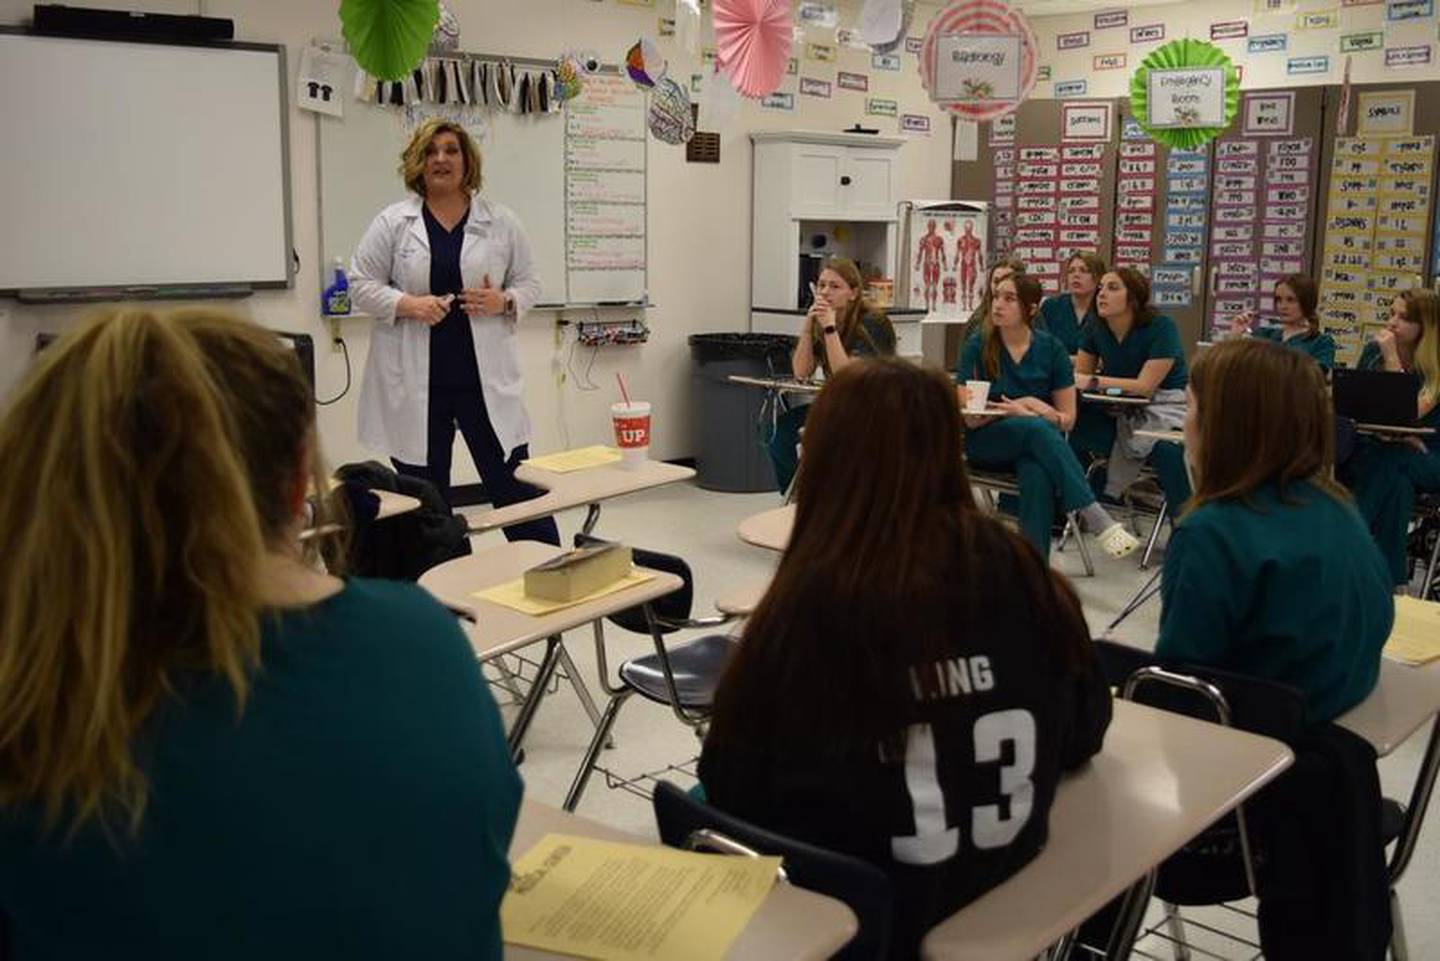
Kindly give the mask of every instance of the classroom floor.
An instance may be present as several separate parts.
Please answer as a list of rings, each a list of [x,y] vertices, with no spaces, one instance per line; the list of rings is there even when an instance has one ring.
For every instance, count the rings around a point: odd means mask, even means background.
[[[696,615],[712,613],[715,597],[769,580],[779,555],[742,543],[734,532],[741,519],[779,505],[776,494],[718,494],[685,483],[605,503],[596,534],[683,556],[694,571]],[[542,703],[526,742],[526,759],[521,768],[528,796],[559,806],[564,797],[593,729],[574,693],[562,682],[560,689]],[[627,778],[675,765],[692,770],[699,741],[663,707],[633,697],[623,710],[615,730],[616,746],[603,752],[601,764]],[[1440,904],[1432,895],[1440,886],[1440,830],[1436,804],[1432,804],[1414,857],[1400,887],[1404,921],[1412,958],[1440,958]],[[1150,575],[1137,569],[1137,555],[1116,562],[1093,550],[1096,577],[1085,577],[1078,554],[1073,547],[1052,556],[1052,564],[1072,577],[1083,602],[1092,633],[1097,635]],[[1254,959],[1259,949],[1231,940],[1227,933],[1255,942],[1254,922],[1224,908],[1187,910],[1184,915],[1222,934],[1187,925],[1186,939],[1197,948],[1194,958]],[[626,791],[607,787],[604,775],[594,774],[577,813],[641,835],[656,837],[649,802]],[[1423,730],[1379,765],[1385,795],[1407,801],[1424,746]],[[1157,597],[1126,620],[1114,634],[1118,639],[1149,647],[1155,636],[1160,606]],[[566,645],[603,708],[603,696],[594,683],[594,645],[589,629],[568,633]],[[620,660],[649,650],[649,637],[627,634],[612,625],[606,630],[611,671]],[[1136,957],[1172,958],[1169,944],[1157,933],[1139,941]],[[577,531],[585,514],[577,509],[557,518],[566,541]],[[668,776],[686,787],[694,780],[682,770]],[[499,533],[477,537],[478,544],[499,543]],[[1158,911],[1152,910],[1146,925],[1158,924]]]

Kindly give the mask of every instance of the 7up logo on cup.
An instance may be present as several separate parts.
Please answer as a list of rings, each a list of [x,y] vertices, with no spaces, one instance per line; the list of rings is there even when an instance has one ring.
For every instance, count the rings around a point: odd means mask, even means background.
[[[651,405],[647,402],[621,402],[610,405],[616,445],[620,448],[623,461],[635,463],[645,461],[648,457],[651,427]]]

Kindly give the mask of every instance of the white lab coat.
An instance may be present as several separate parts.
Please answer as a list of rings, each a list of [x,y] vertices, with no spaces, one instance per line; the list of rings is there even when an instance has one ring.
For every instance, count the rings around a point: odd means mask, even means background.
[[[358,406],[358,439],[366,447],[408,464],[427,464],[430,327],[422,322],[396,318],[396,306],[402,294],[429,295],[430,251],[420,196],[413,195],[384,209],[367,228],[352,259],[349,278],[352,302],[357,310],[375,317]],[[473,316],[470,320],[484,400],[493,429],[507,458],[514,448],[529,441],[532,429],[525,407],[515,324],[538,299],[541,285],[532,264],[529,242],[518,220],[508,208],[475,196],[465,225],[461,256],[461,277],[465,288],[480,288],[485,275],[514,299],[515,316]]]

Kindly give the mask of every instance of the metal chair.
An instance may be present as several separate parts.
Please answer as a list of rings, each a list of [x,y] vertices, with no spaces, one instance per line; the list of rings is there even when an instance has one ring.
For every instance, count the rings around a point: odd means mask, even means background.
[[[578,804],[624,704],[635,694],[670,707],[675,717],[702,737],[717,685],[739,641],[729,635],[708,635],[667,647],[664,635],[682,629],[715,628],[736,619],[737,615],[725,614],[701,618],[690,617],[694,583],[688,565],[678,556],[634,548],[635,564],[679,575],[685,584],[680,590],[655,601],[611,615],[607,620],[622,628],[651,636],[655,652],[626,660],[617,668],[618,684],[610,683],[603,620],[593,623],[599,684],[610,697],[562,807],[572,812]],[[598,541],[582,534],[576,536],[576,546]]]
[[[868,862],[776,834],[718,810],[671,783],[661,781],[656,787],[652,801],[662,842],[673,847],[753,856],[776,855],[782,857],[781,880],[840,900],[852,909],[861,927],[854,939],[833,957],[847,961],[874,961],[888,956],[895,898],[890,880],[880,868]]]
[[[1020,493],[1018,479],[1013,473],[979,468],[967,464],[967,471],[972,485],[981,489],[986,497],[987,505],[991,513],[1000,513],[995,494],[1007,494],[1018,497]],[[1094,576],[1094,567],[1088,543],[1082,535],[1077,512],[1068,512],[1065,516],[1065,526],[1056,550],[1062,550],[1073,532],[1087,576]]]
[[[1154,471],[1149,466],[1142,466],[1136,480],[1122,491],[1121,500],[1126,508],[1131,528],[1136,537],[1146,536],[1146,545],[1139,559],[1139,570],[1148,570],[1158,539],[1162,525],[1168,521],[1174,524],[1168,502],[1160,488]],[[1087,481],[1093,477],[1094,473],[1108,466],[1108,457],[1093,457],[1085,469]],[[1157,492],[1158,506],[1142,505],[1135,496],[1136,491],[1145,491],[1147,487]],[[1139,529],[1138,517],[1142,514],[1154,514],[1154,521],[1147,536]]]
[[[1426,493],[1417,496],[1413,517],[1416,525],[1409,535],[1409,557],[1423,569],[1423,574],[1415,590],[1415,596],[1424,599],[1440,599],[1440,584],[1435,577],[1440,570],[1440,494]]]

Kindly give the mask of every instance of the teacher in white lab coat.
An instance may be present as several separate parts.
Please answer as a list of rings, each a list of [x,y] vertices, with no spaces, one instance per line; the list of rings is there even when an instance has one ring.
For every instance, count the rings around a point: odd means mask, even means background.
[[[540,289],[523,227],[507,208],[480,196],[483,164],[475,142],[461,125],[436,118],[419,125],[402,155],[400,173],[411,196],[382,210],[363,235],[351,264],[351,294],[357,308],[376,317],[359,400],[359,439],[365,446],[388,453],[397,471],[430,480],[449,504],[452,447],[458,425],[494,506],[501,507],[539,495],[541,491],[514,478],[515,467],[528,455],[530,424],[523,403],[516,324],[537,299]],[[549,517],[504,529],[508,539],[560,543],[555,521]]]

